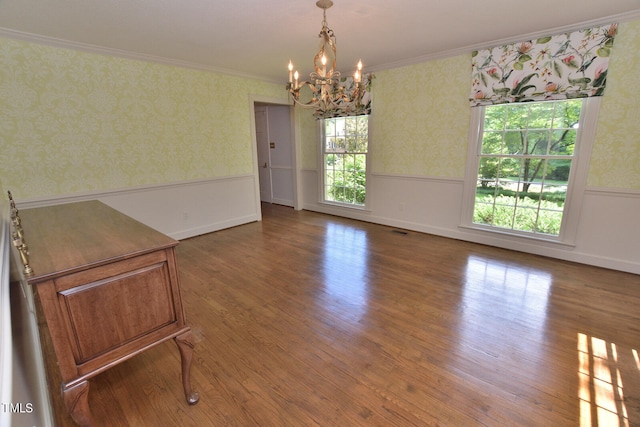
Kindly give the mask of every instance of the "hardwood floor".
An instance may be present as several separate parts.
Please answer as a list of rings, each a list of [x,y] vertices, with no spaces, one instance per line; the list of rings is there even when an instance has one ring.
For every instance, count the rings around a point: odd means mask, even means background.
[[[182,241],[177,252],[185,310],[196,339],[191,382],[202,398],[196,406],[187,406],[181,387],[179,353],[173,342],[166,342],[92,379],[89,401],[96,419],[105,426],[517,426],[640,425],[640,276],[633,275],[432,236],[273,205],[263,205],[263,222],[253,223]],[[64,414],[58,418],[59,425],[72,425]]]

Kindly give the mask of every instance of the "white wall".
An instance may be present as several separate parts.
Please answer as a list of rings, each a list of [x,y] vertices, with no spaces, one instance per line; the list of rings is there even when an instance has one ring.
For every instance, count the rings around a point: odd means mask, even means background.
[[[232,177],[217,178],[159,185],[137,187],[111,191],[76,194],[65,196],[16,201],[20,209],[95,199],[99,200],[127,215],[175,239],[182,239],[259,220],[261,216],[256,194],[256,179],[252,174]]]

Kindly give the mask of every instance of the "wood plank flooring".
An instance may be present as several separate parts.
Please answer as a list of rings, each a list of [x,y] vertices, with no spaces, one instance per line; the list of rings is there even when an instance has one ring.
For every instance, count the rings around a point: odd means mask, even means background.
[[[263,205],[264,220],[182,241],[177,251],[185,311],[197,341],[191,381],[202,397],[196,406],[187,406],[181,389],[179,352],[173,342],[164,343],[92,379],[89,401],[97,422],[106,426],[594,426],[640,425],[640,276],[411,232],[274,205]],[[60,426],[73,425],[65,413],[57,417]],[[58,384],[50,386],[58,395]]]

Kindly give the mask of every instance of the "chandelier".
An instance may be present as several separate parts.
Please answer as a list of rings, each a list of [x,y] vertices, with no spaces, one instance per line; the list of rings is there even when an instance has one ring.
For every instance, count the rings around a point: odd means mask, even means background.
[[[371,76],[367,76],[363,83],[362,62],[358,62],[357,67],[352,79],[341,77],[341,73],[336,68],[336,42],[334,33],[328,26],[326,18],[326,10],[334,4],[332,0],[317,0],[316,5],[323,10],[322,28],[318,36],[321,40],[319,49],[314,58],[314,71],[310,73],[310,81],[299,81],[300,77],[298,71],[294,71],[294,64],[290,60],[288,65],[289,79],[286,87],[290,94],[295,104],[308,108],[314,108],[317,115],[326,116],[330,111],[332,116],[345,114],[349,115],[359,114],[366,109],[363,103],[363,96],[366,91]]]

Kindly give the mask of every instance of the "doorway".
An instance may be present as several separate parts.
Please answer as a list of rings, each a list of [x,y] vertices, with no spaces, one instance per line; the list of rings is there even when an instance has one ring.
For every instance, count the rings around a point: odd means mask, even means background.
[[[295,186],[294,147],[290,105],[282,105],[255,103],[254,107],[258,173],[260,201],[263,202],[295,207]]]

